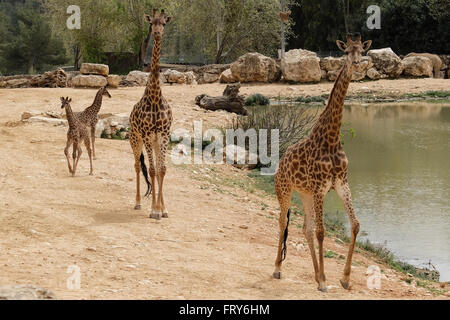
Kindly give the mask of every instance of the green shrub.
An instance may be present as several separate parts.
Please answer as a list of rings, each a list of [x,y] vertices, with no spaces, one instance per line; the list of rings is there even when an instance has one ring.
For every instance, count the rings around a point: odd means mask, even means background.
[[[262,106],[269,105],[270,103],[269,98],[261,94],[257,93],[250,96],[246,99],[245,104],[247,106]]]

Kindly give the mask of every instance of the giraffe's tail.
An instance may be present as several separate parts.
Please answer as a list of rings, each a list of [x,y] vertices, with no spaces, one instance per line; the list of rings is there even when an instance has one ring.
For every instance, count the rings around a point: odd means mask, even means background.
[[[141,169],[142,172],[148,187],[145,197],[148,197],[152,192],[152,186],[150,181],[149,180],[147,167],[145,163],[145,160],[144,153],[141,153],[140,159]]]
[[[291,211],[292,210],[288,209],[287,216],[287,222],[286,227],[284,231],[283,240],[283,245],[281,257],[281,261],[284,261],[286,257],[287,247],[287,246],[288,230],[290,219],[290,215]]]

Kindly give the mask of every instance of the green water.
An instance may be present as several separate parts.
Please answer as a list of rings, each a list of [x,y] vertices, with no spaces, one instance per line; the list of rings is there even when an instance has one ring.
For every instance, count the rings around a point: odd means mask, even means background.
[[[441,281],[450,281],[450,105],[422,104],[408,104],[382,105],[373,104],[345,106],[344,119],[356,132],[356,138],[346,137],[344,148],[349,159],[349,180],[353,196],[354,207],[361,222],[361,230],[367,232],[367,236],[359,236],[360,241],[366,237],[373,242],[383,244],[402,260],[417,266],[426,266],[429,261],[441,272]],[[343,207],[333,190],[326,198],[326,210],[330,211],[338,209],[342,214],[342,219],[346,219]]]

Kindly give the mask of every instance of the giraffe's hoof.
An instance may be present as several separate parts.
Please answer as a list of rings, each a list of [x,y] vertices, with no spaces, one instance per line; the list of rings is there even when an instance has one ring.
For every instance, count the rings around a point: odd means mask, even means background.
[[[168,218],[169,216],[168,212],[164,212],[162,215],[162,218]]]
[[[94,175],[92,171],[91,173],[88,174],[91,176],[93,176]]]
[[[349,282],[348,282],[341,280],[340,281],[340,282],[343,288],[347,290],[350,290],[351,287]]]
[[[281,279],[281,272],[274,272],[273,274],[273,278],[277,279]]]
[[[325,284],[321,284],[323,285],[319,285],[318,290],[322,292],[326,293],[328,292],[328,288],[327,287]]]
[[[137,205],[133,208],[136,210],[141,210],[141,205],[139,205],[141,204]]]
[[[149,217],[151,218],[149,219],[152,219],[161,220],[162,216],[162,214],[160,213],[151,213]]]

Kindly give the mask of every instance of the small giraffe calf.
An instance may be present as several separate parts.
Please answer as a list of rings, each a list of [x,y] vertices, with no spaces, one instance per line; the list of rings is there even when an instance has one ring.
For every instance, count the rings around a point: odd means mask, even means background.
[[[76,169],[77,165],[82,153],[81,143],[83,140],[89,155],[90,163],[90,175],[93,175],[93,168],[92,155],[90,145],[90,140],[88,132],[87,127],[83,124],[75,117],[70,104],[72,101],[72,99],[68,97],[67,98],[61,97],[62,106],[60,107],[65,109],[67,118],[69,125],[69,129],[67,133],[67,143],[64,152],[67,159],[69,171],[75,177]],[[69,148],[73,143],[73,168],[72,168],[69,157]]]
[[[110,99],[111,97],[110,93],[107,90],[106,86],[99,88],[93,103],[82,112],[75,113],[75,115],[81,123],[85,125],[90,128],[91,134],[91,139],[93,154],[93,159],[96,160],[95,145],[95,136],[96,126],[98,122],[98,114],[101,108],[102,104],[102,100],[103,96],[108,96]]]

